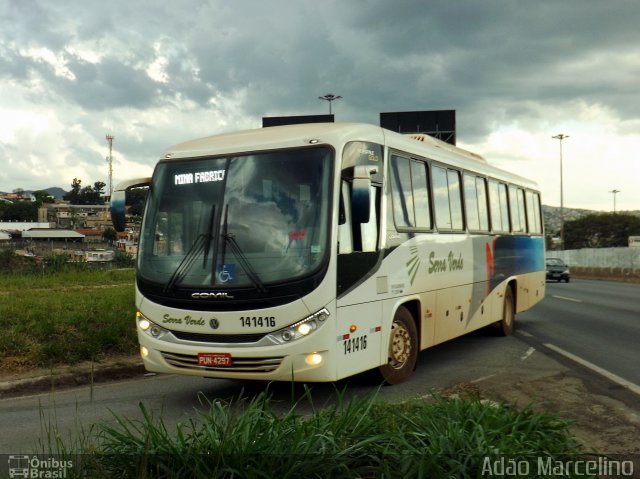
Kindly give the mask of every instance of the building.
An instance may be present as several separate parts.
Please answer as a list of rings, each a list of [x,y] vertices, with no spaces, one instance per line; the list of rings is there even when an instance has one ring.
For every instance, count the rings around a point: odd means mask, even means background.
[[[49,229],[33,229],[22,232],[22,238],[25,240],[31,240],[54,241],[58,242],[62,241],[67,242],[82,242],[85,236],[84,235],[71,230]]]
[[[103,230],[112,226],[108,204],[102,205],[74,205],[64,202],[47,205],[47,220],[56,224],[58,228],[86,228]]]
[[[127,230],[126,232],[122,232],[117,234],[118,238],[116,242],[117,249],[121,251],[130,254],[133,259],[137,258],[138,245],[139,231]]]

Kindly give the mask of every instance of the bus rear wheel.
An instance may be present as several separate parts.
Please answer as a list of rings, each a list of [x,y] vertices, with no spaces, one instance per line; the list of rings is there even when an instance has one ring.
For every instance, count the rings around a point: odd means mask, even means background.
[[[504,297],[503,315],[503,319],[496,323],[496,328],[499,335],[504,336],[508,336],[513,333],[515,322],[515,303],[513,293],[511,286],[507,286]]]
[[[389,342],[388,351],[388,362],[379,367],[379,372],[387,384],[397,384],[406,381],[410,376],[415,368],[419,349],[417,332],[414,320],[410,312],[404,307],[400,307],[396,312],[393,320]]]

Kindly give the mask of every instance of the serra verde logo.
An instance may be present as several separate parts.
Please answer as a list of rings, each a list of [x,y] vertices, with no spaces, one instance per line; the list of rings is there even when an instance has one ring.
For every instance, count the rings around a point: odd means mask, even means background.
[[[460,252],[457,258],[455,257],[453,252],[451,250],[446,258],[439,259],[435,258],[435,253],[436,252],[432,251],[429,256],[429,263],[430,265],[428,271],[429,274],[438,273],[448,271],[457,271],[462,270],[464,266],[462,254]]]
[[[462,254],[460,253],[456,256],[453,251],[449,251],[448,256],[443,258],[436,258],[436,254],[435,251],[431,251],[429,255],[429,264],[427,270],[428,274],[434,274],[446,272],[460,271],[464,269],[464,260]],[[410,249],[411,257],[406,264],[408,274],[410,278],[410,283],[412,286],[420,268],[421,260],[418,253],[418,248],[415,246],[411,246]]]

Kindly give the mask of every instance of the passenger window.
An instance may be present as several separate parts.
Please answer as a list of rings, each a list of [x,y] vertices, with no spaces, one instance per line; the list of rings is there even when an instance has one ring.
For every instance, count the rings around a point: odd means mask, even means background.
[[[513,186],[509,186],[509,193],[510,207],[511,217],[512,231],[518,233],[522,233],[526,231],[526,218],[525,216],[524,191],[520,188]]]
[[[447,169],[437,166],[433,166],[432,171],[433,183],[434,205],[436,217],[436,223],[440,229],[458,230],[462,230],[464,226],[463,220],[460,179],[460,174],[455,170]]]
[[[401,227],[415,227],[415,217],[411,181],[411,172],[408,158],[393,156],[391,161],[392,171],[392,191],[394,218],[396,226]]]
[[[480,230],[480,221],[478,207],[478,201],[475,177],[465,174],[464,177],[465,207],[466,212],[467,224],[469,230]]]
[[[528,228],[530,233],[539,234],[542,232],[541,224],[540,219],[539,194],[528,191],[526,193],[527,208],[527,212]]]
[[[494,180],[489,180],[489,200],[491,216],[492,230],[495,232],[509,232],[509,212],[507,200],[507,188],[505,184],[499,183]]]
[[[487,201],[487,187],[486,180],[480,177],[476,177],[476,186],[478,205],[478,210],[480,229],[482,231],[489,231],[489,219]]]
[[[431,229],[431,220],[427,168],[425,162],[397,156],[392,156],[392,192],[394,220],[397,227]]]
[[[432,171],[434,205],[437,228],[446,229],[451,229],[452,227],[451,217],[449,203],[449,196],[446,169],[439,167],[433,166]]]
[[[421,161],[412,160],[411,165],[413,200],[415,211],[415,222],[417,228],[431,229],[431,221],[430,204],[428,184],[427,167],[426,163]]]

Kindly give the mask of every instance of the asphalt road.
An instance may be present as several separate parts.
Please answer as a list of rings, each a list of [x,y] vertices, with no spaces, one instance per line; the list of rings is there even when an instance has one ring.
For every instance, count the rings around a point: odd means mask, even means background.
[[[418,367],[410,381],[391,387],[383,387],[378,394],[382,399],[397,400],[428,395],[434,390],[441,391],[459,383],[496,384],[517,381],[535,381],[569,370],[567,366],[540,352],[551,345],[578,355],[627,380],[640,384],[638,373],[633,366],[638,363],[640,307],[640,285],[582,281],[576,281],[569,284],[549,284],[545,300],[531,311],[518,316],[518,334],[507,338],[496,338],[484,330],[435,347],[420,354]],[[301,413],[311,409],[304,385],[284,383],[269,385],[263,383],[207,379],[168,375],[164,376],[149,375],[128,380],[25,397],[0,400],[0,454],[27,454],[51,451],[49,444],[61,440],[68,450],[77,450],[77,438],[92,428],[95,423],[115,424],[114,414],[121,418],[137,420],[142,418],[141,405],[156,418],[161,417],[170,431],[176,422],[184,422],[206,410],[211,401],[241,397],[251,398],[268,389],[279,408],[288,409],[296,402]],[[379,382],[370,376],[363,375],[333,384],[310,385],[314,407],[319,407],[335,400],[336,392],[348,387],[348,394],[374,394]]]
[[[377,393],[379,381],[370,375],[362,375],[333,384],[293,385],[286,383],[267,384],[259,382],[217,380],[171,375],[150,376],[30,396],[0,400],[0,454],[30,454],[38,452],[50,452],[51,438],[60,438],[67,450],[78,450],[78,436],[90,430],[94,423],[115,425],[114,412],[121,418],[137,420],[142,419],[141,404],[156,418],[160,417],[171,431],[176,423],[185,421],[209,409],[208,404],[218,399],[227,400],[239,397],[252,398],[268,389],[278,409],[289,410],[295,402],[299,413],[310,412],[312,407],[305,392],[305,387],[311,387],[313,406],[317,408],[335,401],[338,391],[349,390],[345,397]],[[528,376],[544,376],[557,368],[557,364],[549,360],[542,354],[528,355],[530,346],[516,337],[500,338],[485,332],[478,332],[422,352],[419,358],[418,367],[410,381],[394,386],[385,386],[378,393],[381,398],[392,401],[429,395],[434,391],[442,391],[461,382],[480,382],[487,378],[495,379],[501,374],[522,375],[521,368],[526,367]]]
[[[629,382],[627,386],[640,388],[640,284],[633,284],[575,279],[568,283],[548,283],[544,301],[531,310],[518,316],[518,329],[520,333],[529,334],[535,341],[544,345],[562,355],[604,375],[608,375],[611,379]]]

